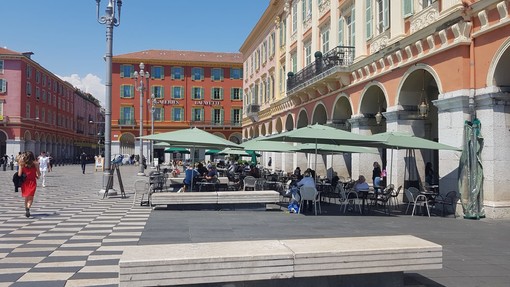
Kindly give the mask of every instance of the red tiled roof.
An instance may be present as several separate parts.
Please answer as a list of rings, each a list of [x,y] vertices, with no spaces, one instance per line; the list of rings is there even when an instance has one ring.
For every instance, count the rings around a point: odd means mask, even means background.
[[[4,48],[0,47],[0,54],[9,55],[22,55],[21,53],[17,52]]]
[[[147,50],[143,51],[113,56],[114,60],[118,60],[122,59],[127,60],[143,60],[166,61],[189,62],[198,62],[221,63],[231,63],[242,64],[243,62],[242,54],[240,53],[207,52],[191,51],[163,50]]]

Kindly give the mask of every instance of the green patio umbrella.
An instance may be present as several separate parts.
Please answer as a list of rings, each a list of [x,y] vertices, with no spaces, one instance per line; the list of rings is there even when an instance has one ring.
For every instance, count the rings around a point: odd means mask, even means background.
[[[365,143],[378,141],[373,139],[368,136],[361,135],[346,131],[323,125],[315,124],[293,130],[276,135],[271,136],[265,139],[267,141],[278,141],[291,142],[315,144],[315,165],[317,165],[318,144],[348,145],[364,146]]]
[[[205,155],[223,155],[225,154],[220,152],[222,151],[218,149],[210,149],[205,151]]]
[[[385,148],[402,149],[419,149],[442,150],[450,150],[459,151],[462,149],[444,144],[421,138],[409,133],[403,132],[386,132],[382,133],[375,134],[369,137],[374,141],[364,144],[364,146],[371,147]]]
[[[185,129],[169,132],[150,135],[139,137],[143,139],[169,143],[169,144],[177,146],[188,146],[194,148],[215,148],[236,147],[240,147],[235,143],[227,140],[205,131],[197,128],[192,128],[188,129]]]
[[[224,154],[233,155],[248,156],[252,156],[252,152],[248,150],[238,149],[226,148],[220,151],[220,153]],[[256,153],[255,154],[257,157],[261,156],[260,154]]]
[[[227,140],[205,131],[197,128],[191,128],[189,129],[185,129],[169,132],[150,135],[139,137],[139,138],[156,141],[169,143],[169,144],[177,146],[186,146],[192,148],[193,159],[194,157],[196,148],[216,148],[235,147],[239,148],[239,145],[233,142]],[[193,179],[191,184],[193,186]]]
[[[267,141],[265,137],[260,137],[241,143],[240,146],[246,150],[260,151],[262,152],[266,151],[267,152],[295,152],[293,145],[285,142]]]
[[[165,154],[166,153],[177,153],[186,154],[190,154],[190,151],[188,149],[180,147],[168,147],[164,149]]]
[[[368,153],[377,154],[379,153],[377,149],[373,148],[357,146],[340,145],[322,144],[317,144],[317,146],[314,144],[299,144],[295,146],[296,151],[308,153],[312,153],[316,152],[320,154],[343,153]]]
[[[384,133],[375,134],[369,137],[375,141],[364,144],[368,147],[388,148],[392,149],[390,162],[393,163],[393,149],[405,149],[409,150],[418,149],[441,150],[446,150],[459,151],[462,149],[444,144],[421,138],[409,133],[403,132],[382,132]],[[392,165],[390,168],[390,183],[392,176]],[[407,167],[407,161],[406,164]]]

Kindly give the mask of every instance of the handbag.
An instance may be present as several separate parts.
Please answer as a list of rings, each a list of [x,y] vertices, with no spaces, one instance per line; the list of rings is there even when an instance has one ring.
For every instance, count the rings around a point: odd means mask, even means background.
[[[24,173],[23,172],[21,176],[18,175],[18,172],[15,172],[13,176],[13,180],[12,178],[15,188],[15,192],[18,192],[18,188],[21,187],[22,183],[24,182],[26,178],[26,174]]]

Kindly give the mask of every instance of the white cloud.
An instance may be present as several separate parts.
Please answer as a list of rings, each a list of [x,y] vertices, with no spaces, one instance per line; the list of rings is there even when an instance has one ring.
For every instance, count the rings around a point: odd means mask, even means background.
[[[68,82],[77,88],[85,92],[89,93],[93,96],[100,101],[100,102],[103,107],[105,103],[105,86],[102,81],[98,76],[91,74],[87,74],[83,79],[77,74],[73,74],[70,76],[58,76],[63,80]]]

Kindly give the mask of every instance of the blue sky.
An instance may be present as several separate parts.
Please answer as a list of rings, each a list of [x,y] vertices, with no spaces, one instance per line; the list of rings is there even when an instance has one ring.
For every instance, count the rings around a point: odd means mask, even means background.
[[[103,59],[106,49],[106,27],[96,21],[96,0],[6,0],[1,3],[3,29],[0,38],[0,46],[19,52],[34,51],[33,59],[50,71],[81,89],[89,92],[104,103],[104,82],[106,71],[105,63]],[[123,0],[120,26],[114,29],[113,55],[151,49],[186,50],[204,51],[237,52],[244,41],[267,7],[270,0]],[[100,16],[105,14],[105,10],[108,0],[101,0]]]

